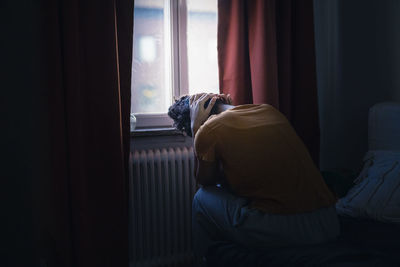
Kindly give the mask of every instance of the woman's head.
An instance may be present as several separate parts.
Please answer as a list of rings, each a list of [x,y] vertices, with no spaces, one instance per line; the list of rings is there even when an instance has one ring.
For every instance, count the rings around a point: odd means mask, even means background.
[[[174,127],[181,131],[185,132],[188,136],[192,136],[191,127],[190,113],[189,98],[190,96],[186,95],[181,97],[177,100],[175,102],[171,107],[170,105],[168,112],[168,116],[172,118],[174,121]]]
[[[190,112],[190,108],[189,101],[190,95],[185,95],[176,100],[174,104],[170,106],[168,112],[168,116],[174,120],[174,127],[181,131],[185,132],[188,136],[192,136],[191,123]],[[217,114],[217,108],[218,104],[222,104],[226,102],[222,99],[218,98],[209,115]],[[211,98],[205,102],[204,107],[205,109],[209,105]]]

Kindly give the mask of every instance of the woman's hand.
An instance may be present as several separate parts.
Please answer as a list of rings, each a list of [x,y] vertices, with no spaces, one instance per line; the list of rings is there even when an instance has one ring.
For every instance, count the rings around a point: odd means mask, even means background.
[[[232,101],[233,102],[231,97],[230,94],[224,95],[226,94],[218,94],[217,97],[222,100],[224,104],[232,105]]]
[[[199,93],[201,94],[196,94],[191,96],[189,100],[190,110],[191,123],[192,135],[193,138],[202,124],[207,120],[214,105],[218,97],[218,95],[209,93],[210,94],[203,93]],[[211,99],[209,104],[206,109],[204,106],[205,102],[210,99]]]

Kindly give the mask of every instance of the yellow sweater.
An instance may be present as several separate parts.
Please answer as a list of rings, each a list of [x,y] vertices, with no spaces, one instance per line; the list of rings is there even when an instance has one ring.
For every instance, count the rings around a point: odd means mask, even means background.
[[[210,117],[200,128],[195,137],[195,151],[199,159],[206,161],[221,161],[227,181],[235,193],[250,200],[250,206],[266,212],[278,214],[291,214],[311,211],[334,204],[336,199],[323,180],[320,173],[314,164],[305,146],[283,114],[269,105],[242,105]]]

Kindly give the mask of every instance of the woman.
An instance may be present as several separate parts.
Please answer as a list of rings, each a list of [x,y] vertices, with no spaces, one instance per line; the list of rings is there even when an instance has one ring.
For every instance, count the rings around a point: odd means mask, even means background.
[[[336,238],[339,233],[339,224],[334,206],[336,199],[323,180],[320,173],[314,164],[305,146],[288,121],[279,111],[267,104],[233,106],[229,95],[202,94],[183,96],[170,107],[168,115],[175,121],[176,127],[194,138],[194,145],[197,164],[195,175],[197,182],[203,186],[196,194],[193,201],[193,236],[195,253],[199,256],[205,256],[209,247],[216,241],[229,240],[248,247],[261,248],[293,245],[322,243]]]

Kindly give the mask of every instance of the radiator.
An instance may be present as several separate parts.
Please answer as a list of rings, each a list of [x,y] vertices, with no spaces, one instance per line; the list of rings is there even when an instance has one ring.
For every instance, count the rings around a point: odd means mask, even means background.
[[[191,266],[193,259],[193,254],[191,248],[191,205],[193,196],[196,190],[196,185],[194,179],[194,159],[192,146],[181,148],[154,149],[131,152],[130,157],[130,206],[131,266],[139,267],[144,266]]]

